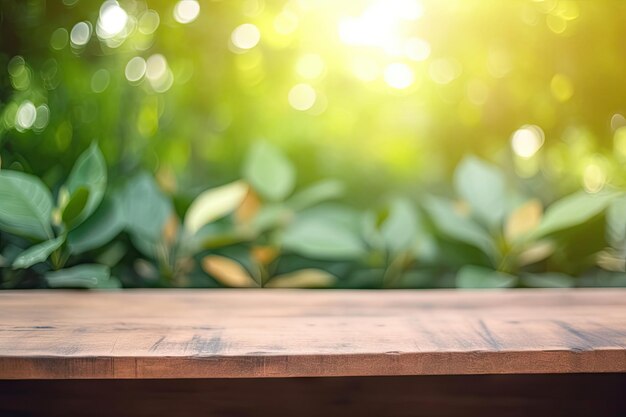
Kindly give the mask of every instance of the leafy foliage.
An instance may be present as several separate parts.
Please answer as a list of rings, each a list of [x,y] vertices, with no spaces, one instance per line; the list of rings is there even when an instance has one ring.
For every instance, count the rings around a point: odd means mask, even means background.
[[[207,286],[252,287],[422,287],[499,288],[516,286],[537,287],[570,287],[578,284],[574,275],[594,274],[598,266],[623,273],[623,198],[621,192],[609,191],[590,194],[582,191],[563,198],[545,207],[541,200],[506,187],[503,173],[495,166],[472,156],[460,164],[454,178],[459,201],[428,195],[418,205],[406,198],[390,197],[377,209],[358,210],[329,200],[339,198],[344,187],[335,180],[322,181],[292,194],[291,185],[276,193],[270,185],[282,182],[282,174],[297,177],[292,165],[282,153],[266,144],[252,149],[247,159],[264,168],[279,165],[292,167],[249,184],[240,180],[201,192],[180,209],[149,173],[142,172],[106,189],[106,174],[98,147],[92,144],[79,159],[68,180],[59,189],[56,208],[49,191],[37,177],[14,171],[0,170],[0,185],[6,196],[0,202],[3,235],[8,240],[2,256],[14,282],[20,282],[20,274],[37,274],[51,287],[109,288],[121,285],[117,278],[111,278],[111,268],[126,286]],[[601,234],[606,210],[609,242],[579,239],[589,232]],[[89,201],[96,202],[92,211]]]
[[[0,287],[214,287],[401,288],[564,287],[626,284],[626,126],[623,73],[626,57],[617,46],[626,35],[622,19],[626,4],[561,0],[546,2],[473,2],[452,7],[436,0],[329,2],[198,2],[181,16],[181,2],[5,0],[0,7],[2,34],[0,92]],[[583,41],[607,46],[581,55]],[[483,28],[507,28],[496,33]]]
[[[282,200],[292,192],[295,184],[295,172],[293,167],[289,161],[275,148],[265,141],[259,141],[254,144],[244,165],[243,176],[256,190],[262,196],[270,200]]]
[[[0,171],[0,200],[2,204],[0,208],[0,220],[3,229],[20,236],[42,239],[51,237],[51,230],[52,198],[49,191],[39,179],[19,172]]]
[[[53,207],[52,195],[39,178],[24,173],[4,170],[0,171],[0,189],[4,193],[0,203],[0,211],[4,223],[0,230],[31,239],[23,242],[35,242],[15,253],[11,262],[12,269],[37,268],[51,287],[64,287],[68,286],[89,288],[117,286],[117,280],[111,279],[108,268],[103,265],[81,265],[67,269],[62,269],[72,255],[77,255],[86,249],[84,245],[76,244],[76,236],[81,236],[76,228],[83,221],[93,214],[100,204],[106,188],[107,173],[103,158],[98,146],[94,144],[80,156],[65,185],[60,188],[57,207]],[[99,247],[115,236],[111,233],[93,229],[88,231],[88,238],[97,243],[90,248]],[[68,234],[72,235],[73,244],[68,244]],[[106,228],[116,229],[113,224],[106,224]],[[50,263],[43,266],[50,258]]]

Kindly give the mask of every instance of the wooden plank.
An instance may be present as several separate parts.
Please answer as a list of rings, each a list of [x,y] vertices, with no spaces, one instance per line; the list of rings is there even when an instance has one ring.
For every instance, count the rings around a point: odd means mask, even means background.
[[[577,417],[600,416],[623,417],[626,413],[626,398],[623,394],[626,383],[626,374],[570,374],[542,375],[494,375],[302,378],[146,380],[44,380],[0,381],[0,416],[97,417],[147,417],[170,416],[183,417],[208,416],[218,417],[255,416],[342,417],[346,416],[427,417],[479,416],[484,417]]]
[[[42,291],[0,292],[0,379],[151,378],[227,378],[482,374],[585,373],[626,372],[626,290],[597,290],[433,291],[187,290],[130,290],[119,292]]]

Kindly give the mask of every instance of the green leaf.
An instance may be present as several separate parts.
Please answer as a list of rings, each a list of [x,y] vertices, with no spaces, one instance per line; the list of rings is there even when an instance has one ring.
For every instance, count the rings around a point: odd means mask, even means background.
[[[245,229],[233,228],[232,224],[225,222],[212,222],[201,228],[198,233],[193,236],[185,237],[178,248],[179,255],[186,254],[192,255],[204,249],[209,250],[241,243],[249,240],[254,234]]]
[[[143,173],[131,179],[127,184],[122,194],[122,211],[126,224],[126,228],[130,233],[140,235],[145,238],[155,241],[159,241],[161,237],[167,219],[171,216],[173,209],[170,200],[163,194],[154,180],[148,173]]]
[[[17,235],[44,240],[54,237],[50,226],[53,201],[50,192],[43,183],[37,177],[19,172],[1,170],[0,175],[0,229]]]
[[[130,238],[134,247],[140,252],[144,255],[152,259],[157,259],[159,255],[159,251],[162,247],[161,243],[156,239],[143,235],[139,233],[131,233]]]
[[[353,232],[356,235],[360,235],[363,221],[362,214],[358,211],[349,207],[335,203],[328,203],[315,206],[299,212],[296,216],[300,220],[306,220],[319,221],[330,224],[339,228]]]
[[[284,199],[292,192],[295,185],[295,170],[292,164],[282,153],[279,149],[264,141],[258,141],[251,148],[244,163],[243,176],[247,181],[259,194],[268,199],[274,201],[279,201]]]
[[[68,230],[71,230],[76,225],[88,202],[89,194],[90,194],[89,189],[83,187],[79,187],[70,198],[66,206],[63,208],[62,219]]]
[[[389,214],[382,224],[381,229],[381,233],[385,242],[386,247],[395,253],[405,250],[414,245],[416,240],[418,229],[416,210],[409,201],[402,199],[398,199],[392,202],[390,209]]]
[[[472,212],[478,219],[484,222],[491,227],[497,227],[502,221],[505,212],[506,202],[506,186],[504,177],[498,168],[479,159],[473,156],[469,156],[464,159],[457,168],[454,175],[454,181],[457,192],[471,206]]]
[[[626,241],[626,198],[621,197],[615,200],[611,203],[607,210],[607,236],[611,245],[616,248],[622,248]]]
[[[365,252],[363,243],[357,236],[346,228],[334,223],[325,221],[321,219],[308,218],[297,220],[286,229],[282,237],[282,241],[284,248],[307,257],[321,259],[351,259],[364,255]]]
[[[385,243],[381,231],[379,230],[380,226],[380,218],[379,213],[369,210],[363,214],[361,224],[361,234],[364,240],[368,245],[370,247],[381,251],[385,249]]]
[[[579,286],[584,287],[626,287],[626,273],[622,272],[617,272],[598,270],[593,270],[579,279]]]
[[[85,188],[89,190],[87,201],[82,212],[74,219],[74,226],[78,225],[93,213],[99,205],[102,200],[106,188],[107,180],[107,172],[105,160],[97,145],[94,143],[84,152],[78,158],[67,181],[66,185],[69,192],[72,196],[81,188]]]
[[[205,225],[230,213],[239,207],[245,198],[248,191],[248,185],[240,180],[226,185],[208,190],[200,194],[191,204],[186,214],[184,222],[185,229],[192,235]]]
[[[288,223],[292,220],[293,215],[292,211],[288,209],[281,204],[277,203],[271,204],[262,205],[259,211],[253,219],[251,223],[254,231],[257,233],[261,233],[281,226]]]
[[[376,288],[381,288],[383,283],[383,277],[385,273],[385,269],[373,268],[367,269],[360,269],[352,272],[348,277],[345,282],[342,282],[343,286],[347,288],[369,289]]]
[[[456,212],[450,202],[437,198],[431,197],[424,202],[424,206],[435,226],[442,234],[457,241],[473,246],[481,250],[491,259],[496,259],[498,255],[496,247],[490,235],[479,225],[468,218],[462,216]]]
[[[473,288],[507,288],[515,286],[517,279],[515,276],[490,269],[471,265],[469,265],[464,267],[457,273],[456,282],[457,287],[466,289]]]
[[[575,282],[571,276],[561,273],[542,273],[540,274],[524,274],[521,279],[523,285],[528,287],[541,288],[567,288],[574,287]]]
[[[64,236],[59,236],[57,238],[40,243],[29,248],[24,251],[14,260],[12,265],[14,269],[27,268],[35,264],[45,261],[51,253],[61,247],[65,240]]]
[[[110,274],[110,268],[104,265],[94,264],[84,264],[73,267],[46,273],[45,276],[48,285],[53,288],[112,288],[119,287],[119,283],[115,279],[111,279]]]
[[[104,281],[99,281],[98,284],[97,288],[100,289],[118,289],[122,288],[122,284],[119,279],[113,276],[110,276],[108,280]]]
[[[304,209],[332,199],[334,199],[342,196],[345,190],[343,183],[337,180],[332,179],[328,180],[323,180],[314,184],[292,196],[287,203],[292,209],[296,211]]]
[[[436,275],[433,271],[410,271],[403,273],[399,280],[399,287],[404,288],[431,288],[435,286],[433,281]]]
[[[124,218],[119,202],[113,198],[105,197],[95,212],[84,222],[68,233],[68,243],[71,253],[78,254],[101,247],[109,242],[122,231],[125,225]]]
[[[559,200],[548,207],[538,228],[530,235],[536,238],[541,237],[566,229],[582,224],[603,212],[610,203],[622,193],[610,192],[591,194],[581,191]]]

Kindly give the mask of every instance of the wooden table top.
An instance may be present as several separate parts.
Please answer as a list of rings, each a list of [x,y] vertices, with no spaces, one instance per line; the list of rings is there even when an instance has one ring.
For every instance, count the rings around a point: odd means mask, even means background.
[[[126,290],[117,292],[77,291],[0,291],[0,379],[151,378],[211,378],[430,375],[626,372],[626,290],[620,289],[580,290],[435,291],[186,290]]]

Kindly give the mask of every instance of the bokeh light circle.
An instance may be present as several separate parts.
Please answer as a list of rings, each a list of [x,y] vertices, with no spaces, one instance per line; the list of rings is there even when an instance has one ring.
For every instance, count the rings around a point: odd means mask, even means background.
[[[533,125],[524,125],[513,133],[511,137],[511,146],[514,153],[518,156],[524,158],[530,158],[536,154],[543,145],[545,140],[545,136],[543,131],[539,126]]]
[[[234,46],[240,49],[245,50],[252,49],[259,43],[261,36],[260,32],[256,25],[250,23],[246,23],[241,25],[234,29],[231,35],[231,40]]]
[[[387,66],[384,71],[384,79],[387,84],[391,87],[395,89],[405,89],[411,86],[415,81],[415,76],[411,68],[407,65],[403,63],[392,63]]]
[[[174,19],[178,22],[184,24],[190,23],[197,19],[200,11],[200,6],[197,0],[180,0],[175,6],[173,11]]]
[[[311,109],[315,103],[317,98],[317,94],[315,90],[311,85],[304,83],[294,85],[289,92],[288,97],[289,104],[295,109],[301,111],[305,111]]]

